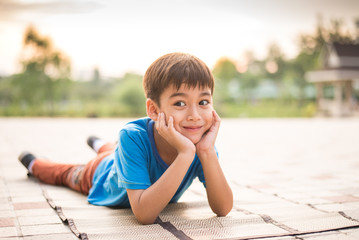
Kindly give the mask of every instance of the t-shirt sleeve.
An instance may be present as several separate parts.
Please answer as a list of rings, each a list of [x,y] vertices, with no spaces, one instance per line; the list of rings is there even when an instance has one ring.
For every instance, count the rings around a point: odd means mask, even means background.
[[[118,174],[118,186],[128,189],[147,189],[151,185],[148,168],[147,156],[146,151],[147,147],[145,142],[142,138],[140,133],[135,131],[130,131],[122,129],[119,134],[119,146],[115,153],[115,161],[116,167]]]

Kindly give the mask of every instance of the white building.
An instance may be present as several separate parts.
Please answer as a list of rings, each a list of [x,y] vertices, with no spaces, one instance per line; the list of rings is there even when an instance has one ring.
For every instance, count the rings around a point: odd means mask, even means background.
[[[359,81],[359,44],[347,44],[331,43],[333,44],[328,44],[323,53],[323,63],[324,69],[315,71],[308,72],[306,75],[306,79],[316,85],[317,93],[317,107],[319,115],[334,116],[348,116],[358,114],[358,105],[353,96],[353,85],[354,81]],[[324,87],[333,87],[333,99],[324,96]]]

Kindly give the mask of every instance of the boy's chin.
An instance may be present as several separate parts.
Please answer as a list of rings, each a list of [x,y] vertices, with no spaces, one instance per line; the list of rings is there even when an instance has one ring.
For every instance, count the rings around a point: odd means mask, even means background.
[[[206,132],[204,134],[195,136],[191,135],[193,136],[185,136],[195,145],[200,142]]]
[[[199,141],[200,143],[201,138],[189,138],[194,145],[196,145]]]

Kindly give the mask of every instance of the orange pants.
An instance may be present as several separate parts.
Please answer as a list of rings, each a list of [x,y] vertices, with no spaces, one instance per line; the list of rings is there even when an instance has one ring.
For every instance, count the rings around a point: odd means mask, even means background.
[[[55,163],[47,160],[41,159],[36,159],[33,165],[32,170],[32,174],[42,182],[54,185],[61,185],[66,186],[72,189],[82,193],[88,195],[89,191],[92,186],[93,177],[97,167],[104,158],[114,152],[115,145],[111,143],[107,143],[99,149],[96,157],[85,165],[71,164],[67,164]]]

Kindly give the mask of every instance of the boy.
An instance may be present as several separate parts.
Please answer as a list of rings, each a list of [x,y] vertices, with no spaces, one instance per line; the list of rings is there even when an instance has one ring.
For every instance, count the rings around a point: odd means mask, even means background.
[[[88,195],[88,202],[97,205],[130,207],[138,221],[143,224],[152,224],[169,202],[176,202],[192,182],[194,178],[198,177],[205,187],[209,204],[213,212],[219,216],[226,216],[233,207],[233,195],[220,166],[214,144],[216,139],[220,124],[220,118],[212,107],[214,83],[214,78],[207,66],[200,60],[192,55],[181,53],[172,53],[163,56],[156,60],[147,70],[144,77],[143,84],[147,99],[146,103],[147,117],[129,123],[120,131],[118,143],[116,147],[96,137],[89,137],[88,144],[98,153],[96,158],[85,165],[60,164],[36,158],[33,154],[25,152],[20,155],[19,159],[32,175],[46,183],[66,186]]]

